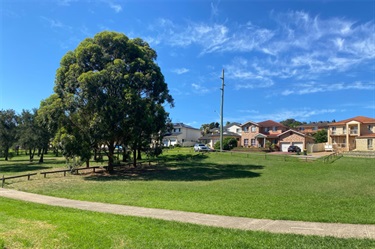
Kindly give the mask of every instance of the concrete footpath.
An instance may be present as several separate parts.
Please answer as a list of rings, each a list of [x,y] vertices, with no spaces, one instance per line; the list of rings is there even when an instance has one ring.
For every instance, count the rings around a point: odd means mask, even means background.
[[[274,233],[282,233],[323,236],[331,236],[341,238],[362,238],[375,239],[375,225],[344,224],[334,223],[325,223],[279,220],[259,219],[225,216],[205,214],[189,212],[138,207],[94,202],[80,201],[34,194],[10,189],[3,189],[0,189],[0,196],[24,201],[49,205],[106,213],[130,216],[144,217],[202,225],[243,230],[262,231]]]

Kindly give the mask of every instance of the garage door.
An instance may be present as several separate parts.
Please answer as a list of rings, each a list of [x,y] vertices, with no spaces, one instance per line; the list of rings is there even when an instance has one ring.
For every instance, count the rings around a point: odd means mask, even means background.
[[[293,143],[292,144],[292,145],[297,146],[301,149],[302,152],[304,148],[303,147],[303,143],[301,142],[295,142]]]
[[[283,152],[287,152],[288,150],[289,145],[290,147],[290,143],[281,143],[281,151]]]

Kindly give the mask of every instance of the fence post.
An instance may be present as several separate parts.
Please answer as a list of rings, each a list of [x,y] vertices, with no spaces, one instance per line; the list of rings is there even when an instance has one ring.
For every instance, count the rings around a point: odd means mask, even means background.
[[[4,175],[3,174],[2,183],[2,188],[3,188],[5,181]]]

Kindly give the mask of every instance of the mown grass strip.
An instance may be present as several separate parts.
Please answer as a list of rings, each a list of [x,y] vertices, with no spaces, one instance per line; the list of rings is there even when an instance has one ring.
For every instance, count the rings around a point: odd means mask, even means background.
[[[0,198],[0,248],[375,248],[375,240],[347,239],[342,239],[327,237],[275,234],[268,233],[216,228],[150,219],[130,217],[84,211],[66,208],[54,207]]]

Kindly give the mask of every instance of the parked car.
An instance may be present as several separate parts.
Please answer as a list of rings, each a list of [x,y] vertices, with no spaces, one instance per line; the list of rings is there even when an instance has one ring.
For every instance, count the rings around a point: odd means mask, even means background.
[[[210,148],[206,146],[203,144],[195,144],[194,147],[194,151],[196,152],[207,151],[205,152],[210,151]]]
[[[301,148],[300,147],[291,145],[291,146],[288,147],[288,152],[301,152]]]

